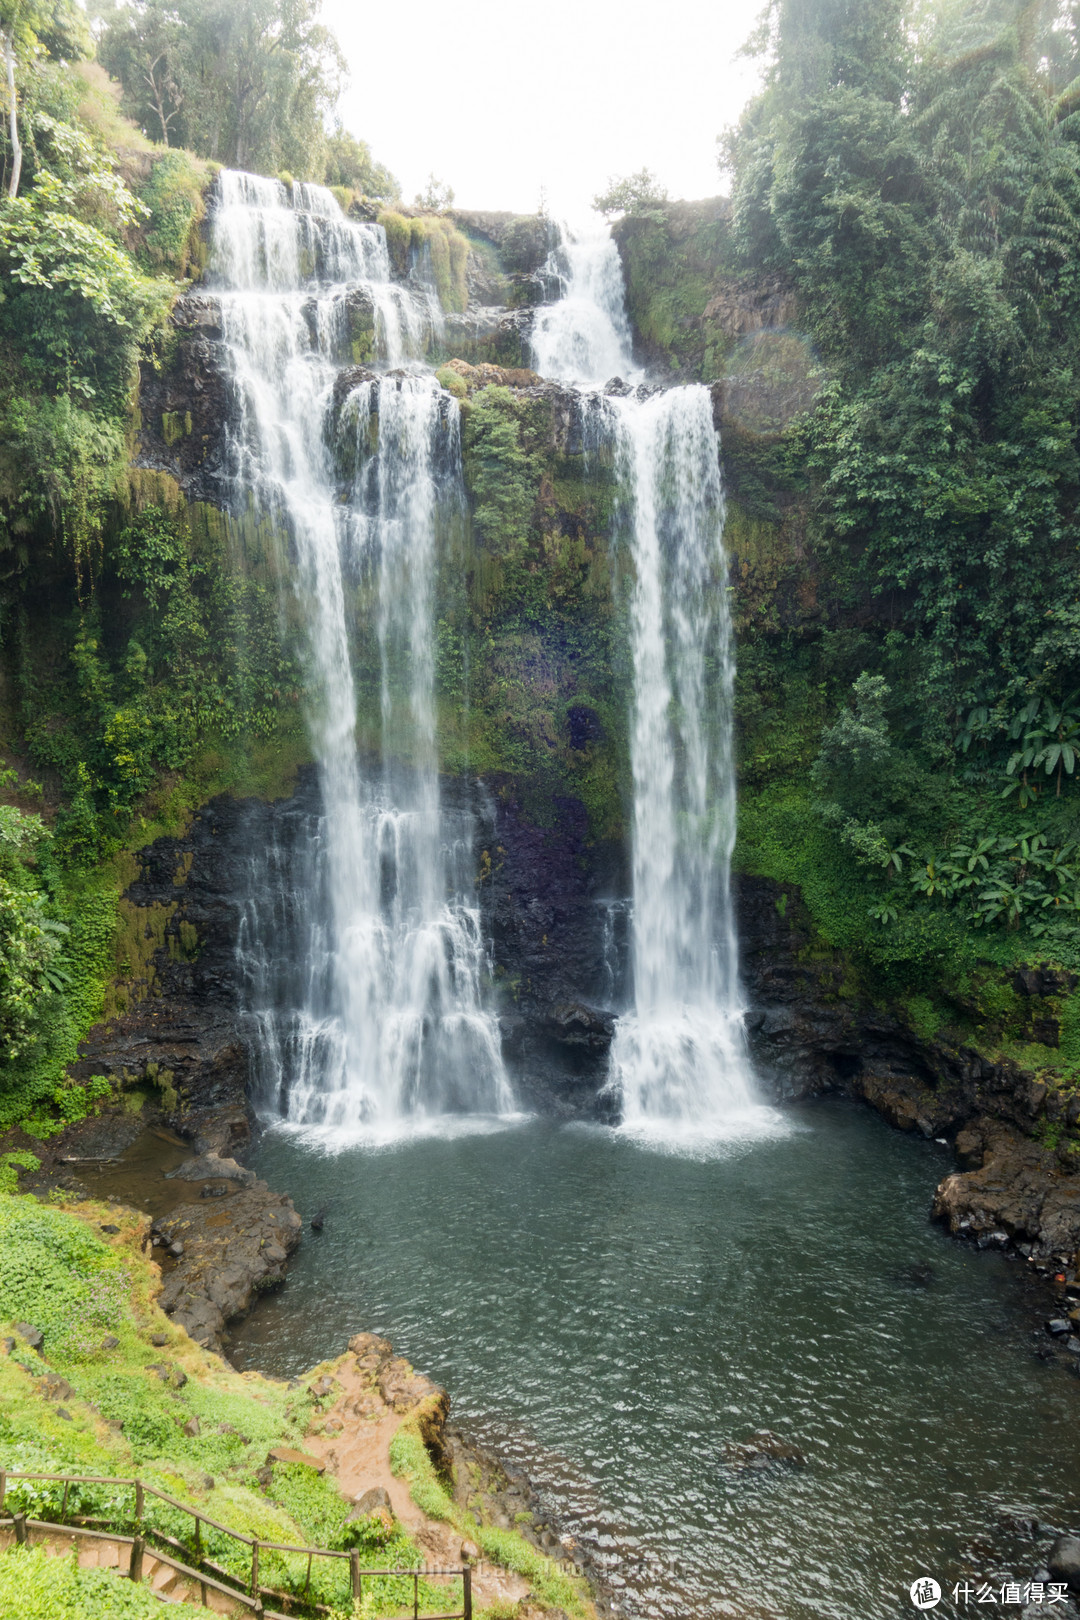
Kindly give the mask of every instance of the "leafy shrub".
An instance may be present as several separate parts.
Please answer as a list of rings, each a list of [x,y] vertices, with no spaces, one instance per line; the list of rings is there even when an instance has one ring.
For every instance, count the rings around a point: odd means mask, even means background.
[[[12,1548],[0,1555],[0,1614],[19,1616],[19,1620],[160,1620],[161,1602],[145,1585],[135,1585],[115,1572],[103,1569],[79,1569],[74,1556],[50,1556],[44,1548]],[[169,1611],[180,1620],[205,1620],[206,1610],[197,1605],[176,1604]]]
[[[0,1319],[27,1320],[43,1331],[49,1341],[73,1354],[91,1354],[125,1311],[130,1279],[120,1257],[82,1222],[75,1217],[31,1199],[7,1198],[0,1200]]]

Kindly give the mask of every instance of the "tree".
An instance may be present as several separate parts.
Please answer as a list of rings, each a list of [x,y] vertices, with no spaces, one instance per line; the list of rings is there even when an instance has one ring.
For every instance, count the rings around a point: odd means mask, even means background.
[[[125,108],[148,132],[228,165],[321,178],[326,150],[325,118],[336,102],[345,65],[333,34],[319,21],[317,0],[133,0],[110,13],[99,44],[99,58],[123,86]]]
[[[668,194],[659,181],[646,167],[634,174],[621,178],[609,177],[608,190],[594,197],[592,207],[606,216],[616,214],[639,213],[651,206],[665,202]]]
[[[428,175],[427,183],[423,191],[415,194],[414,205],[428,213],[441,213],[452,207],[455,195],[453,188],[441,180],[433,172]]]
[[[395,201],[400,197],[400,186],[397,180],[384,166],[373,159],[368,143],[353,136],[339,123],[327,140],[327,154],[325,180],[326,185],[347,187],[371,199]]]
[[[134,5],[112,8],[99,53],[105,66],[124,86],[126,104],[131,115],[147,130],[167,145],[180,119],[185,97],[184,22],[171,0],[140,0]]]
[[[19,128],[16,73],[18,60],[40,52],[57,57],[79,58],[85,55],[90,42],[82,12],[70,0],[0,0],[0,42],[4,53],[10,143],[12,150],[12,169],[8,186],[8,197],[17,198],[20,183],[23,151]]]

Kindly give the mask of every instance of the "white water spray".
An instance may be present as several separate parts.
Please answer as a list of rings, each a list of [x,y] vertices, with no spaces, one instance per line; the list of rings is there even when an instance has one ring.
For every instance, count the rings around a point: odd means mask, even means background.
[[[238,497],[252,497],[288,540],[295,599],[305,631],[311,734],[320,773],[323,817],[305,860],[304,905],[281,893],[291,880],[281,851],[270,851],[241,936],[241,957],[259,1026],[262,1090],[272,1107],[294,1123],[397,1134],[467,1113],[502,1116],[513,1110],[495,1022],[482,997],[488,966],[477,909],[470,896],[469,818],[446,816],[440,804],[434,706],[435,544],[441,513],[462,503],[457,406],[428,375],[385,375],[361,381],[346,400],[338,431],[353,436],[354,483],[343,504],[326,429],[335,385],[347,355],[347,301],[359,291],[372,301],[381,361],[390,366],[422,353],[433,323],[430,301],[391,284],[383,230],[347,221],[330,192],[225,171],[214,226],[214,263],[238,409],[233,444]],[[356,579],[366,581],[374,598],[381,666],[382,761],[372,770],[362,769],[356,742],[357,699],[348,629]],[[302,960],[302,971],[274,959],[284,943]]]
[[[620,1096],[624,1128],[649,1132],[712,1134],[760,1123],[745,1046],[729,873],[737,820],[731,731],[734,664],[723,545],[724,503],[710,394],[700,385],[603,400],[613,439],[622,497],[620,537],[628,546],[635,574],[629,613],[634,683],[631,721],[633,910],[631,928],[634,1006],[618,1020],[611,1053],[609,1086]],[[565,298],[537,320],[533,338],[536,369],[588,388],[617,376],[635,379],[618,250],[607,231],[564,246]]]

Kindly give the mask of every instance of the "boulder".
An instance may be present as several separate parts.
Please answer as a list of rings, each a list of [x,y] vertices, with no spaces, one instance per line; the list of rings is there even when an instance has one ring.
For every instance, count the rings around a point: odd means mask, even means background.
[[[1047,1562],[1049,1571],[1053,1580],[1067,1583],[1072,1592],[1080,1594],[1080,1537],[1065,1534],[1058,1537],[1051,1547]]]
[[[354,1504],[356,1512],[360,1515],[368,1515],[381,1508],[389,1512],[393,1512],[391,1499],[387,1490],[382,1485],[371,1488],[356,1498]]]
[[[762,1470],[778,1465],[797,1467],[806,1467],[806,1459],[802,1449],[767,1430],[753,1432],[745,1441],[727,1444],[723,1450],[722,1457],[727,1466],[737,1471]]]

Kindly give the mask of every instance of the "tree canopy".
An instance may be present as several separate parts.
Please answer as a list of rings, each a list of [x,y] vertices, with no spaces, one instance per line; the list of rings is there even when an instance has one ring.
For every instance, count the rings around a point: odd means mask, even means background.
[[[123,87],[124,108],[151,138],[231,166],[271,173],[284,171],[389,198],[398,192],[392,176],[372,161],[368,148],[340,129],[328,136],[325,124],[338,98],[346,67],[334,35],[319,19],[319,0],[132,0],[122,4],[113,0],[101,15],[99,59]]]

